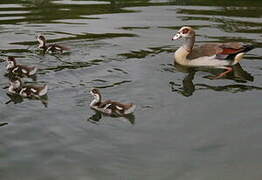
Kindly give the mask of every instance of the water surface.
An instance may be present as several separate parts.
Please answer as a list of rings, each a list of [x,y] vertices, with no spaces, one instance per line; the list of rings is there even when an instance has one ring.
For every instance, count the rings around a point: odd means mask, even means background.
[[[4,87],[8,85],[8,79],[5,75],[5,63],[1,61],[0,114],[1,120],[0,137],[0,178],[6,180],[27,179],[25,180],[116,179],[165,179],[192,180],[196,179],[209,180],[234,180],[247,179],[260,180],[262,176],[261,140],[262,132],[261,128],[262,52],[262,24],[261,15],[262,5],[260,1],[221,1],[214,3],[208,0],[188,1],[149,1],[145,0],[131,1],[86,1],[62,0],[58,1],[44,0],[25,1],[11,0],[1,0],[0,5],[0,53],[2,60],[9,56],[16,56],[18,63],[38,66],[40,70],[36,80],[25,79],[26,83],[48,84],[49,89],[47,102],[18,98],[10,99]],[[173,52],[183,43],[171,41],[172,36],[182,25],[190,25],[197,30],[197,43],[212,42],[239,41],[251,44],[257,47],[246,55],[241,64],[234,67],[234,71],[220,80],[210,80],[208,76],[219,74],[222,70],[206,69],[189,69],[173,64]],[[104,97],[125,102],[133,102],[137,104],[137,109],[133,116],[126,118],[115,118],[104,116],[91,110],[88,106],[92,99],[88,92],[93,87],[100,88]],[[60,54],[41,54],[37,49],[35,34],[44,33],[49,41],[65,45],[71,48],[70,53]]]

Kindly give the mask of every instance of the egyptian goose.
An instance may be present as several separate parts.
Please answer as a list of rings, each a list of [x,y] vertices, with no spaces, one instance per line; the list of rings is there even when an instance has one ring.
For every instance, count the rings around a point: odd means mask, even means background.
[[[21,76],[31,76],[35,75],[38,69],[35,67],[34,66],[32,67],[27,66],[23,65],[17,64],[15,58],[13,57],[7,57],[9,58],[5,61],[7,61],[6,70],[10,73]]]
[[[47,85],[41,86],[23,85],[23,83],[20,78],[15,78],[10,81],[10,85],[8,89],[8,92],[12,94],[18,94],[22,96],[23,97],[27,97],[31,98],[34,97],[38,97],[45,96],[47,93],[48,87]]]
[[[195,37],[195,32],[192,27],[183,26],[171,40],[176,40],[181,38],[185,38],[185,42],[180,48],[176,50],[175,55],[174,54],[176,63],[180,64],[180,65],[196,67],[202,66],[218,68],[226,69],[226,71],[213,78],[218,78],[222,77],[228,73],[232,71],[232,66],[238,63],[242,59],[244,54],[249,51],[253,49],[254,47],[250,45],[246,45],[242,43],[237,42],[221,43],[212,43],[204,44],[198,47],[194,47]]]
[[[124,104],[117,102],[109,100],[102,102],[102,97],[100,92],[99,89],[94,88],[94,89],[91,90],[90,93],[94,98],[94,100],[90,103],[90,107],[93,109],[108,115],[113,116],[124,116],[132,113],[135,111],[136,105],[132,104],[133,103],[128,104]]]
[[[39,44],[38,48],[43,50],[45,54],[45,52],[53,53],[58,52],[63,53],[64,51],[68,51],[69,49],[69,48],[56,44],[52,44],[46,45],[46,39],[43,35],[39,35],[38,34],[37,39],[39,43]]]

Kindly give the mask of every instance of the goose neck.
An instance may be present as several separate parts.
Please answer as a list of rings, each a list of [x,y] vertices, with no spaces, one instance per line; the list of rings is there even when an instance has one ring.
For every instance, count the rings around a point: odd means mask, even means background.
[[[195,37],[193,34],[193,36],[186,38],[184,43],[183,46],[189,53],[192,49],[194,45],[195,41]]]
[[[101,101],[101,95],[99,94],[95,94],[94,97],[93,101],[90,103],[90,106],[94,106],[100,103]]]

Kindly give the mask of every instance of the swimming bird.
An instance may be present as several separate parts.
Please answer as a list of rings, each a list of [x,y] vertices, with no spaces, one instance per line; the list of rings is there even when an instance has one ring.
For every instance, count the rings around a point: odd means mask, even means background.
[[[33,67],[17,64],[15,58],[10,56],[9,56],[7,60],[6,59],[7,63],[6,68],[8,72],[16,75],[23,76],[31,76],[35,75],[38,69],[36,68],[38,67],[32,66]]]
[[[15,78],[11,80],[10,83],[8,90],[9,93],[14,94],[18,94],[22,96],[23,97],[30,97],[28,98],[36,97],[40,97],[46,95],[48,90],[48,86],[46,85],[42,86],[24,85],[21,79],[17,78]]]
[[[177,40],[184,37],[185,41],[184,44],[178,49],[176,51],[174,55],[175,57],[175,62],[181,65],[194,67],[198,67],[202,66],[226,69],[226,71],[214,77],[215,78],[219,78],[224,76],[233,70],[231,66],[237,64],[243,57],[245,53],[253,49],[254,47],[250,45],[244,44],[239,42],[217,43],[208,43],[194,48],[195,38],[195,30],[191,27],[183,26],[171,40]]]
[[[39,44],[38,48],[43,50],[45,52],[53,53],[58,52],[63,53],[64,51],[68,51],[69,49],[69,48],[56,44],[55,43],[47,45],[46,43],[46,39],[43,35],[39,35],[38,34],[37,39],[39,43]]]
[[[90,93],[94,98],[94,100],[90,103],[90,107],[93,109],[108,115],[115,116],[124,116],[132,113],[135,111],[136,105],[132,104],[133,103],[124,104],[119,102],[108,100],[102,102],[102,96],[99,90],[100,89],[93,88],[90,92]]]

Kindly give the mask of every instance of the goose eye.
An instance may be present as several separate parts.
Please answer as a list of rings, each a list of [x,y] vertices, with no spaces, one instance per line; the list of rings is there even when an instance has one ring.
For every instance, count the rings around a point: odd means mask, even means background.
[[[186,28],[182,30],[182,34],[187,34],[189,31],[190,30]]]

